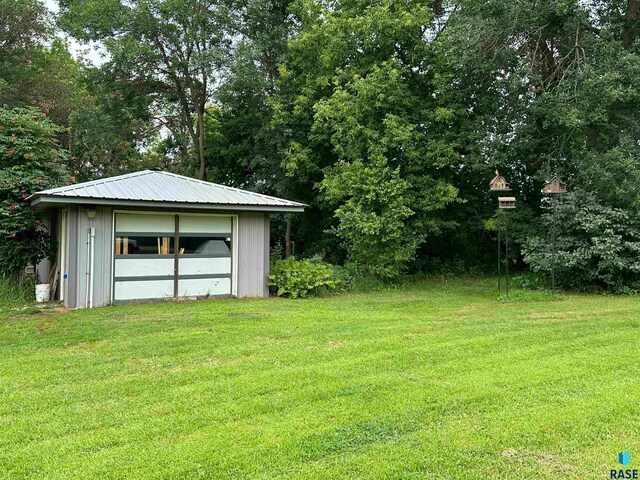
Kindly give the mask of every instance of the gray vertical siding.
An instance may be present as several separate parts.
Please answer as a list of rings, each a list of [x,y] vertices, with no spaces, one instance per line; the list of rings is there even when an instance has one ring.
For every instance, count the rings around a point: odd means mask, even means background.
[[[263,240],[265,248],[265,252],[263,256],[264,274],[266,280],[263,286],[264,290],[263,297],[269,297],[268,277],[270,268],[270,215],[265,213],[265,219],[264,238]]]
[[[74,251],[70,249],[70,254],[76,257],[77,267],[77,271],[75,284],[76,296],[76,303],[75,307],[87,307],[87,301],[86,289],[88,277],[88,237],[89,219],[86,214],[86,209],[80,206],[77,211],[77,229],[75,233],[76,237],[76,243],[77,247]]]
[[[268,292],[267,278],[269,270],[269,214],[261,213],[239,213],[238,218],[238,284],[237,293],[238,297],[268,297]]]
[[[78,207],[70,207],[67,216],[67,247],[68,277],[66,281],[66,290],[64,302],[65,306],[72,308],[77,307],[77,299],[78,265],[77,258],[80,247],[78,243]]]
[[[56,254],[55,261],[58,264],[59,274],[58,296],[60,293],[64,280],[63,276],[66,270],[64,265],[61,264],[61,249],[60,251],[61,243],[62,228],[61,221],[61,210],[57,208],[54,212],[56,220],[56,226],[54,231],[56,240],[58,245]],[[57,296],[55,300],[59,300],[61,297]]]
[[[108,207],[98,207],[95,219],[89,219],[84,207],[71,207],[68,214],[68,258],[69,264],[67,293],[64,304],[69,307],[84,307],[88,304],[87,291],[87,284],[89,277],[88,253],[89,249],[88,236],[89,229],[92,225],[96,229],[95,238],[93,300],[94,306],[101,306],[110,303],[111,287],[112,208]]]

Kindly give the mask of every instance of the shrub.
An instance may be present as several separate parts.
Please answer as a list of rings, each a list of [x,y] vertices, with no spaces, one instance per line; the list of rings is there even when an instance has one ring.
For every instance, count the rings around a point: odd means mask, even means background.
[[[316,294],[322,291],[335,291],[345,287],[347,283],[345,272],[323,261],[306,259],[298,260],[293,257],[283,260],[272,263],[269,278],[269,284],[275,291],[278,296],[288,296],[292,298],[303,297]]]
[[[62,131],[47,119],[42,113],[34,109],[9,109],[0,107],[0,275],[17,277],[28,263],[37,264],[39,260],[50,255],[55,249],[55,245],[43,223],[30,206],[28,196],[37,191],[59,186],[71,180],[64,165],[67,154],[57,141],[55,136]]]
[[[552,211],[543,215],[544,230],[548,234],[531,238],[523,245],[524,259],[535,272],[550,272],[553,260],[551,233],[556,228],[556,278],[559,284],[567,287],[583,289],[598,286],[617,292],[624,292],[640,288],[640,222],[632,215],[623,210],[602,205],[593,194],[579,191],[568,193],[557,199],[555,218]]]

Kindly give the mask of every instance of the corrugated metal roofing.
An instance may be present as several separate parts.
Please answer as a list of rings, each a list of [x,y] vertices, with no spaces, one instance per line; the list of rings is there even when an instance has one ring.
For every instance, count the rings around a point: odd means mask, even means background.
[[[226,186],[203,181],[167,172],[151,170],[145,170],[138,172],[42,191],[31,196],[32,200],[42,197],[56,197],[74,199],[97,199],[122,201],[169,202],[184,204],[193,204],[292,208],[303,208],[304,204]]]

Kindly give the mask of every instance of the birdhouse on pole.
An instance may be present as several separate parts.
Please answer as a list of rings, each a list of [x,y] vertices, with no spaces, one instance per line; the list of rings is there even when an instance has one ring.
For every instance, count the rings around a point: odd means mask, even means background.
[[[559,179],[555,174],[550,180],[546,182],[542,190],[542,193],[549,194],[562,193],[566,193],[567,189],[566,184]]]
[[[498,198],[499,202],[499,208],[502,209],[512,209],[516,208],[516,198],[514,197],[500,197]]]
[[[490,185],[490,191],[510,191],[510,185],[503,176],[502,177],[496,169],[496,176],[491,180]]]

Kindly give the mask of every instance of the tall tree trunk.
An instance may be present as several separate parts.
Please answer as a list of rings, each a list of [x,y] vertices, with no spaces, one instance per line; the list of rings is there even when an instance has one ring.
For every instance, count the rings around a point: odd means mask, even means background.
[[[628,46],[632,44],[635,38],[634,30],[637,19],[640,14],[640,0],[627,0],[627,5],[625,13],[625,27],[621,34],[621,39],[624,44]]]
[[[443,0],[434,0],[432,6],[432,10],[433,12],[435,17],[438,18],[442,17],[445,13],[445,9],[443,4]]]
[[[291,246],[291,220],[287,219],[286,223],[285,244],[285,259],[290,257],[292,252]]]
[[[197,117],[197,127],[198,133],[197,144],[197,148],[199,159],[199,163],[198,178],[201,180],[207,180],[206,165],[206,161],[204,153],[204,114],[205,106],[202,104],[198,106]]]

